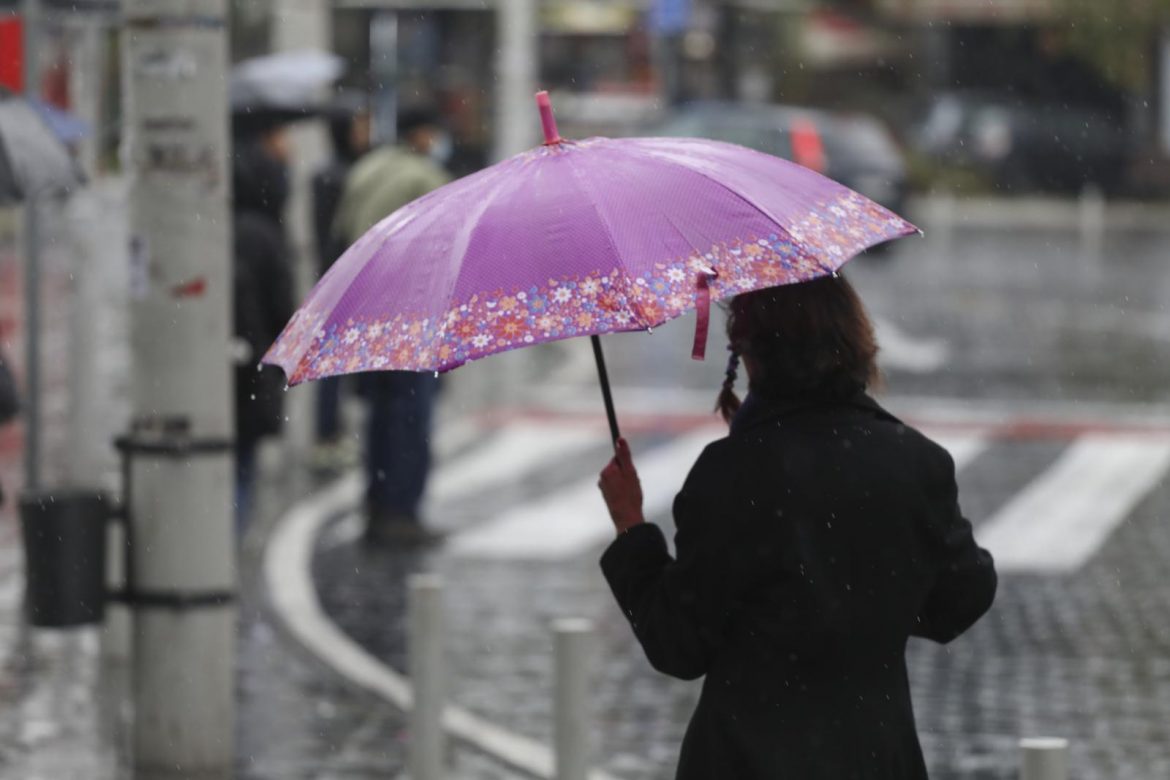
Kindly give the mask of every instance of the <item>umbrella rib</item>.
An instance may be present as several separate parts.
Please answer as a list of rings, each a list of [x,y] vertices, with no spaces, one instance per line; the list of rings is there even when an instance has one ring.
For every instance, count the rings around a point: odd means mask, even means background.
[[[388,243],[393,239],[394,234],[382,236],[376,248],[371,251],[361,265],[361,269],[355,272],[352,278],[356,279],[364,273],[371,262],[382,253]],[[298,369],[308,360],[312,360],[311,356],[316,339],[311,336],[296,363]],[[328,307],[328,311],[320,318],[320,322],[327,322],[345,299],[348,288]],[[386,219],[404,208],[429,198],[444,188],[438,188],[405,205],[382,219]],[[454,290],[458,283],[459,273],[455,274],[445,300],[449,303]],[[501,172],[495,170],[493,178],[502,183],[507,180]],[[329,271],[331,272],[338,267],[338,262]],[[498,191],[499,184],[497,184],[494,192]],[[466,180],[456,180],[453,184]]]
[[[586,193],[588,202],[602,228],[607,243],[617,265],[623,269],[627,278],[631,275],[616,247],[611,227],[598,206],[595,192],[581,176],[573,161],[572,155],[568,155],[567,162],[580,189]],[[655,323],[648,322],[639,304],[627,296],[627,302],[637,315],[642,327],[647,328],[654,327]]]
[[[823,266],[821,259],[817,254],[809,252],[803,241],[794,240],[790,232],[780,220],[763,207],[750,198],[716,178],[707,172],[681,161],[668,156],[662,155],[659,151],[652,148],[644,148],[645,153],[668,164],[683,168],[707,180],[716,185],[763,216],[787,236],[792,243],[797,246],[805,257]]]

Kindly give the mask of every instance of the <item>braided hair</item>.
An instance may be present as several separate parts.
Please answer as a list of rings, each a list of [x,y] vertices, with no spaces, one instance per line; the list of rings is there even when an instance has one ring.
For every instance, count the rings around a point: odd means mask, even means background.
[[[728,425],[741,406],[741,401],[734,389],[740,360],[738,352],[733,344],[728,344],[729,354],[725,377],[714,411],[718,411]]]
[[[833,274],[805,282],[769,288],[735,296],[728,308],[727,329],[731,356],[716,408],[728,422],[742,404],[733,389],[741,356],[751,358],[750,390],[754,396],[772,400],[844,399],[880,381],[875,359],[878,349],[873,329],[861,300],[843,275]]]

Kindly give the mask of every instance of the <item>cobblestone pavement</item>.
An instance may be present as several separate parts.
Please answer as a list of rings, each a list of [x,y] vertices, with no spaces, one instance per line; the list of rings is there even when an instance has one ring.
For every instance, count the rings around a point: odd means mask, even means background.
[[[918,399],[949,398],[951,413],[923,415],[929,430],[945,437],[957,427],[988,439],[959,474],[964,509],[980,528],[1062,466],[1086,434],[1139,432],[1165,441],[1170,359],[1170,269],[1164,262],[1165,238],[1154,234],[1113,237],[1099,254],[1084,253],[1074,238],[1038,232],[959,233],[948,240],[910,242],[888,259],[861,258],[850,273],[876,316],[886,349],[885,367],[895,407],[914,419]],[[1003,780],[1016,776],[1020,736],[1049,735],[1069,737],[1074,778],[1154,780],[1170,776],[1170,590],[1163,575],[1170,552],[1170,483],[1163,468],[1135,499],[1085,565],[1065,572],[1005,572],[995,609],[965,637],[947,647],[913,641],[908,653],[920,732],[933,778]],[[393,667],[402,668],[405,639],[402,634],[403,584],[408,571],[435,570],[445,577],[455,702],[545,743],[551,739],[551,619],[567,616],[590,616],[598,626],[593,716],[597,763],[626,780],[670,778],[699,685],[663,679],[646,664],[596,570],[600,542],[561,560],[439,553],[424,557],[372,552],[351,543],[354,520],[342,518],[323,534],[312,571],[324,605],[346,632]],[[607,339],[619,408],[624,409],[636,455],[671,443],[705,411],[700,389],[717,387],[722,366],[681,361],[690,325],[685,322],[653,334]],[[520,504],[533,505],[596,473],[607,457],[603,429],[594,443],[452,501],[432,495],[431,522],[456,531],[453,543]],[[479,392],[487,385],[493,403],[527,411],[487,416],[494,423],[516,424],[542,402],[535,385],[553,387],[542,399],[556,410],[537,418],[556,436],[557,413],[596,405],[589,360],[561,345],[563,361],[543,376],[516,357],[496,375],[503,388],[478,377],[465,381]],[[668,419],[676,405],[692,412],[681,428]],[[1003,426],[1010,410],[1022,411],[1026,421]],[[453,391],[461,393],[459,372],[450,379]]]
[[[933,778],[1015,778],[1017,741],[1023,735],[1058,735],[1071,739],[1074,777],[1155,779],[1170,776],[1170,600],[1163,574],[1170,551],[1170,483],[1164,482],[1145,499],[1084,569],[1066,576],[1004,575],[995,610],[966,636],[946,648],[913,640],[909,657],[917,716]],[[409,572],[429,568],[446,579],[454,701],[534,739],[551,740],[551,619],[568,616],[590,616],[598,625],[594,694],[597,758],[607,769],[628,780],[672,777],[678,744],[697,696],[698,684],[663,679],[646,664],[596,570],[596,546],[567,561],[472,560],[441,554],[426,557],[371,551],[354,544],[331,544],[326,533],[313,570],[326,609],[349,634],[393,667],[403,669],[405,641],[402,628],[404,580]],[[1068,440],[1001,443],[986,449],[959,478],[972,508],[1005,500],[1049,465],[1070,444]],[[597,452],[580,457],[580,470],[597,465]],[[634,437],[636,452],[647,437]]]

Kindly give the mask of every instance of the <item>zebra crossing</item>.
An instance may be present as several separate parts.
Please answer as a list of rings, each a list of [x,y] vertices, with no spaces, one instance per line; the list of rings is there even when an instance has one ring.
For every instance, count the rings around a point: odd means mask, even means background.
[[[605,426],[573,418],[553,418],[506,424],[465,453],[441,459],[431,486],[430,516],[451,535],[442,554],[459,559],[557,562],[596,552],[611,535],[596,484],[596,475],[606,456],[608,441]],[[1075,571],[1089,561],[1142,500],[1166,481],[1170,466],[1170,431],[1128,429],[1070,431],[1057,460],[1040,468],[1013,497],[986,518],[974,518],[977,539],[993,553],[1002,572],[1062,573]],[[667,518],[673,498],[689,468],[705,445],[725,434],[725,428],[709,421],[667,432],[645,432],[634,438],[648,518]],[[997,453],[1011,447],[1011,436],[992,424],[948,426],[933,421],[922,430],[950,452],[955,462],[962,497],[964,469],[994,447]],[[510,485],[540,483],[542,474],[555,465],[567,470],[578,476],[555,483],[535,495],[478,518],[474,511],[450,512],[448,508],[477,502],[477,496],[508,490]],[[460,522],[444,525],[447,516],[459,516]]]

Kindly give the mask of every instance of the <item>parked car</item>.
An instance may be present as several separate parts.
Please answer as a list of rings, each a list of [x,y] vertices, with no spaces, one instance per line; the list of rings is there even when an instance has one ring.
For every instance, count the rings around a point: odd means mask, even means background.
[[[1130,146],[1130,136],[1120,120],[1107,111],[1088,105],[1032,100],[1013,94],[978,91],[955,91],[936,95],[929,103],[914,134],[914,146],[927,157],[944,163],[988,172],[996,186],[1009,191],[1047,190],[1064,191],[1078,190],[1090,184],[1112,191],[1121,184]]]
[[[907,170],[903,153],[886,127],[877,118],[863,114],[836,114],[809,108],[779,105],[705,101],[687,104],[651,134],[702,137],[734,143],[796,162],[824,174],[898,213],[902,212],[907,196]]]

